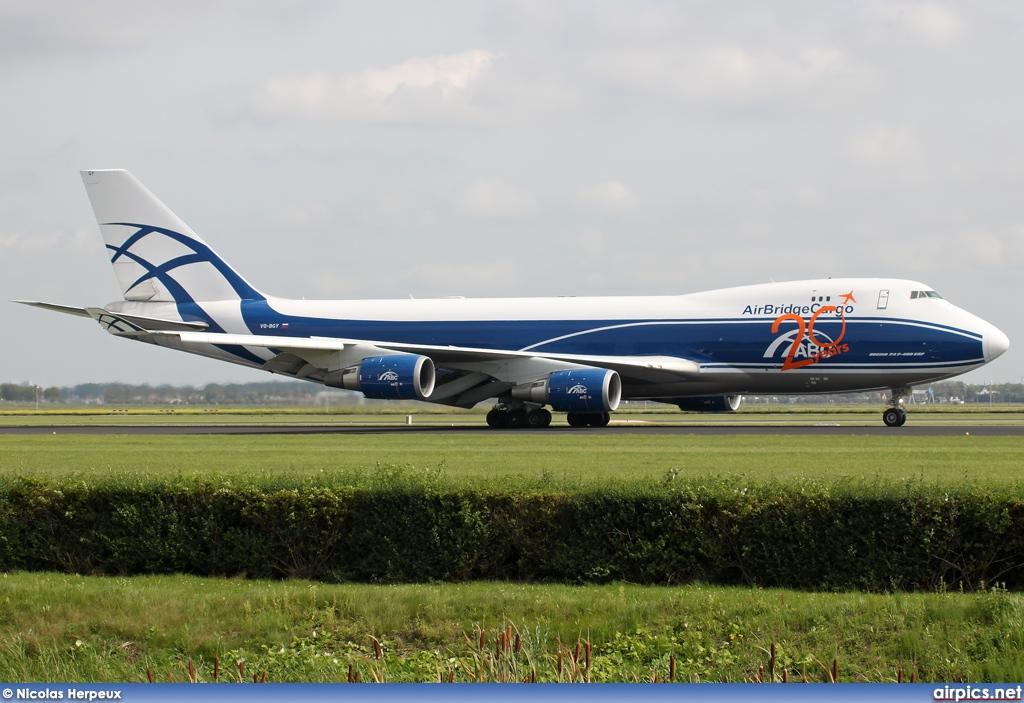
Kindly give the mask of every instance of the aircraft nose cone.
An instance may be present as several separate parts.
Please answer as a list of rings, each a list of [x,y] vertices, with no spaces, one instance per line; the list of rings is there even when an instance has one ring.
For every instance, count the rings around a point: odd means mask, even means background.
[[[1003,354],[1009,348],[1010,344],[1008,337],[1001,331],[993,326],[989,326],[983,337],[983,345],[984,357],[987,362],[991,361]]]

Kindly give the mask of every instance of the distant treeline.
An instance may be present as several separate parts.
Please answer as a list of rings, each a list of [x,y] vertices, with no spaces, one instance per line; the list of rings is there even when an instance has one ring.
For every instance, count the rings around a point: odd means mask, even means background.
[[[63,387],[8,383],[0,384],[0,402],[33,403],[157,405],[310,405],[359,403],[363,398],[360,394],[326,388],[315,383],[271,381],[262,383],[226,384],[208,384],[202,387],[186,386],[110,383],[90,383]],[[906,401],[918,403],[964,403],[971,404],[1024,403],[1024,383],[1004,383],[988,385],[968,384],[958,381],[945,381],[915,388],[914,398]],[[852,393],[840,394],[797,396],[745,396],[745,404],[783,404],[794,403],[827,404],[880,403],[887,399],[888,393]]]
[[[173,404],[198,405],[301,405],[318,403],[318,395],[327,388],[307,382],[273,382],[262,383],[226,384],[208,384],[203,387],[162,385],[157,386],[116,383],[90,383],[73,386],[40,388],[32,385],[0,384],[0,400],[24,403],[40,402],[74,404],[100,404],[164,405]]]
[[[960,381],[950,380],[914,387],[913,398],[906,398],[907,403],[973,404],[984,403],[1024,403],[1024,383],[969,384]],[[849,404],[887,402],[890,394],[886,392],[832,394],[797,396],[744,396],[744,404],[770,403]]]

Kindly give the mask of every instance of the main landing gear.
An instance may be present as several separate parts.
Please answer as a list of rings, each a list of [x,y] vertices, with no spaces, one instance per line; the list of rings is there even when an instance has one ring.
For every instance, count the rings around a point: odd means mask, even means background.
[[[907,419],[907,413],[900,405],[902,398],[910,394],[911,390],[907,388],[900,388],[896,389],[892,389],[891,402],[891,407],[887,408],[883,413],[883,421],[886,426],[893,427],[898,427],[904,425]]]
[[[610,421],[610,413],[606,412],[569,412],[567,415],[567,421],[570,426],[575,427],[606,427]]]
[[[553,419],[551,413],[543,407],[536,407],[530,408],[526,406],[512,407],[497,405],[486,416],[487,425],[492,428],[507,428],[514,429],[523,428],[538,429],[548,427]]]
[[[512,429],[526,428],[533,429],[547,428],[552,422],[552,413],[543,407],[526,405],[512,406],[499,403],[486,416],[488,426],[497,429],[505,428]],[[568,412],[566,420],[571,427],[606,427],[610,421],[610,414],[606,412]]]

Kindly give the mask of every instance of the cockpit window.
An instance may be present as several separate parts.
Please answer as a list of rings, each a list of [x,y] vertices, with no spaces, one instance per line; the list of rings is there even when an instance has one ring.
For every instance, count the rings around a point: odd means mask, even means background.
[[[912,291],[910,295],[910,299],[925,298],[942,299],[941,295],[934,291]]]

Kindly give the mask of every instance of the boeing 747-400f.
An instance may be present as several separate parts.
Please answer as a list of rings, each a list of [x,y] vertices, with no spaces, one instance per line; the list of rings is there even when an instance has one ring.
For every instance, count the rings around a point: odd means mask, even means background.
[[[799,394],[891,390],[891,403],[882,416],[886,425],[899,426],[907,420],[900,401],[912,385],[951,377],[980,367],[1005,352],[1010,342],[998,328],[950,303],[925,284],[906,280],[869,278],[813,280],[756,285],[674,296],[306,301],[271,297],[254,288],[126,170],[95,170],[81,173],[124,299],[104,306],[83,308],[31,301],[17,302],[94,319],[114,335],[354,391],[376,399],[412,399],[464,408],[494,400],[486,421],[493,427],[547,427],[552,412],[565,412],[572,426],[604,426],[623,399],[660,401],[688,410],[736,410],[743,394]]]

